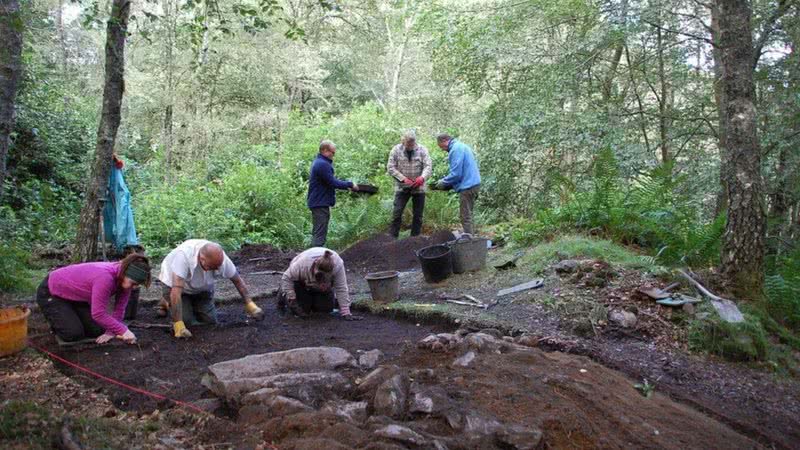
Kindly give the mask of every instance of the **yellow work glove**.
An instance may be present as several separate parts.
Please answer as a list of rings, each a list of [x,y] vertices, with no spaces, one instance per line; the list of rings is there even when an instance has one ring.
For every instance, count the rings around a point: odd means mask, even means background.
[[[173,323],[174,335],[177,338],[188,338],[193,337],[191,333],[186,327],[183,321],[178,321]]]
[[[259,307],[251,300],[245,303],[245,310],[248,316],[252,317],[256,320],[261,320],[264,318],[264,314],[263,310]]]

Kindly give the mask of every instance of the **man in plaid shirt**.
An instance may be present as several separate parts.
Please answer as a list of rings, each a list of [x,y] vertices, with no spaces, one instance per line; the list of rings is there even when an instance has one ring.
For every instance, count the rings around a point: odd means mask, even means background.
[[[416,134],[412,129],[403,134],[401,143],[393,147],[390,153],[387,164],[387,171],[395,180],[395,193],[392,223],[390,227],[390,233],[394,238],[398,237],[402,221],[402,215],[407,203],[411,198],[413,215],[411,231],[411,236],[419,235],[421,231],[426,189],[425,182],[432,174],[432,162],[428,150],[423,146],[416,144]]]

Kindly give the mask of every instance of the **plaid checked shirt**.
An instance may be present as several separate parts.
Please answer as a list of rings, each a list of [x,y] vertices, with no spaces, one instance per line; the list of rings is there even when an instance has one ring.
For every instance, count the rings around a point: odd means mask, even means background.
[[[417,145],[409,157],[403,144],[398,144],[391,149],[387,164],[387,171],[395,180],[395,192],[400,192],[409,189],[401,182],[407,178],[413,181],[421,175],[427,182],[432,174],[432,161],[427,149],[423,146]],[[409,190],[414,194],[426,192],[427,187],[425,185]]]

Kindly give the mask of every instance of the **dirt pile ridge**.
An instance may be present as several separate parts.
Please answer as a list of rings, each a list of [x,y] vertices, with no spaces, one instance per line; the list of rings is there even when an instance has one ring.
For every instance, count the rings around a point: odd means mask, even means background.
[[[378,234],[357,243],[340,253],[348,269],[357,271],[370,272],[389,270],[406,270],[415,268],[419,266],[415,251],[428,246],[444,243],[456,239],[450,230],[440,230],[427,237],[423,235],[396,240],[389,235],[384,233]]]
[[[264,271],[269,270],[283,271],[287,269],[291,261],[298,253],[294,251],[283,251],[267,244],[244,244],[238,252],[232,253],[230,256],[233,262],[236,264],[240,271],[250,272],[262,270]]]

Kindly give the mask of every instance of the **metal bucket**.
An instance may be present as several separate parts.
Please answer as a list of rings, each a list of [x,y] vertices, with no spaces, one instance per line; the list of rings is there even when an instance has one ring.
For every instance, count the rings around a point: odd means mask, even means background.
[[[458,274],[471,271],[477,271],[485,268],[488,249],[488,239],[480,237],[474,237],[470,235],[465,235],[453,241],[447,242],[452,250],[452,260],[453,272]]]
[[[21,350],[26,346],[27,336],[27,319],[30,314],[30,309],[23,307],[16,307],[12,308],[4,308],[0,309],[0,357],[13,354]]]
[[[452,253],[448,245],[435,245],[420,249],[416,253],[421,265],[425,281],[429,283],[438,283],[449,277],[452,273],[452,261],[451,257]]]
[[[369,285],[371,295],[374,301],[380,303],[388,303],[396,301],[399,295],[399,271],[381,271],[383,272],[368,273],[365,277]]]

